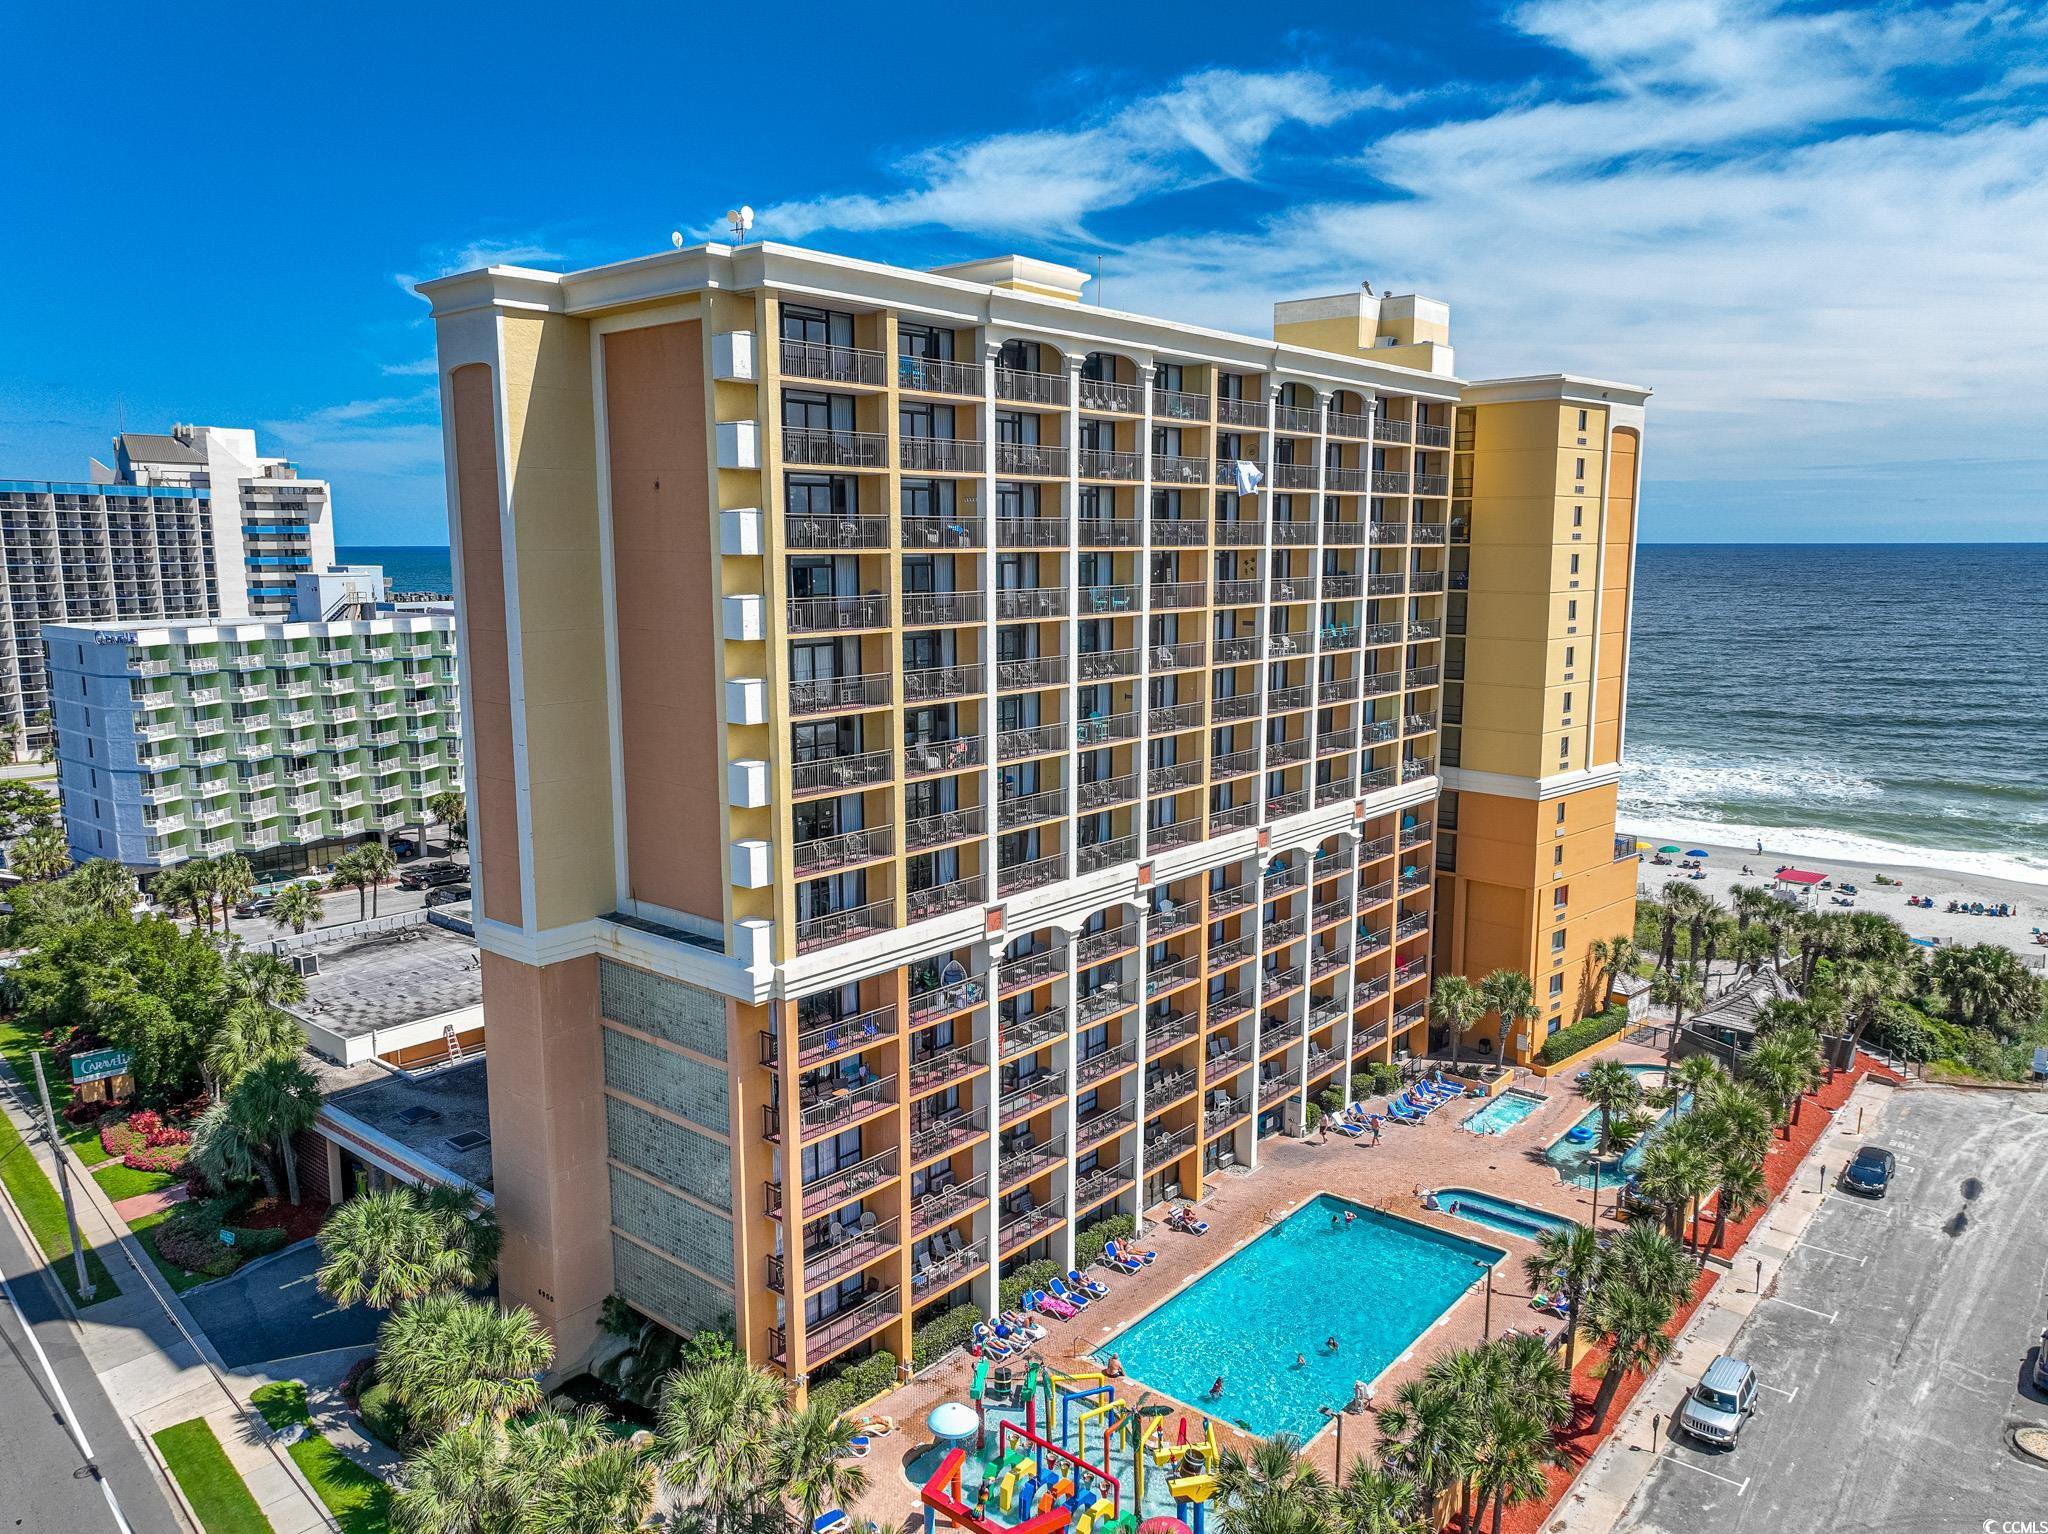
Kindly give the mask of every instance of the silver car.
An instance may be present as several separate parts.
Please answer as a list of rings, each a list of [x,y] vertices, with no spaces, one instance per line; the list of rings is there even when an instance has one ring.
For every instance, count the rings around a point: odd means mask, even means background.
[[[1678,1412],[1677,1424],[1695,1439],[1718,1446],[1733,1446],[1746,1418],[1753,1412],[1758,1386],[1755,1372],[1746,1362],[1723,1355],[1711,1363]]]

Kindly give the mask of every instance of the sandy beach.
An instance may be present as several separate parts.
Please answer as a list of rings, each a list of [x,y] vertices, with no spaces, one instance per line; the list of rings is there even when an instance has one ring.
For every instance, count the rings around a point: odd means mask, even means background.
[[[1879,862],[1863,862],[1765,850],[1677,838],[1640,828],[1633,834],[1651,849],[1674,844],[1686,850],[1698,848],[1709,852],[1699,886],[1727,906],[1732,885],[1740,883],[1770,885],[1775,870],[1782,865],[1824,873],[1837,883],[1848,882],[1857,886],[1854,909],[1880,911],[1894,918],[1912,937],[1935,940],[1940,946],[2000,943],[2022,954],[2037,968],[2048,967],[2048,946],[2036,941],[2035,928],[2048,931],[2048,885],[1999,878],[1981,873],[1933,869]],[[1654,896],[1668,879],[1685,875],[1680,868],[1650,863],[1647,851],[1639,869],[1638,892]],[[1950,901],[2009,902],[2019,914],[2002,918],[1946,911]],[[1829,903],[1833,890],[1816,890],[1813,896],[1821,910],[1850,909]],[[1908,896],[1933,898],[1934,909],[1907,906]],[[1902,881],[1899,885],[1877,885],[1870,876],[1880,873]]]

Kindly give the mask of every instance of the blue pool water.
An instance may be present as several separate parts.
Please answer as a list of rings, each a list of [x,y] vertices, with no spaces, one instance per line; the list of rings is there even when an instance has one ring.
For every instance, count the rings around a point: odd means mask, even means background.
[[[1592,1108],[1572,1128],[1590,1130],[1590,1135],[1581,1143],[1572,1143],[1569,1130],[1546,1149],[1545,1158],[1558,1172],[1563,1180],[1579,1187],[1595,1187],[1595,1150],[1599,1140],[1600,1110]],[[1619,1160],[1609,1158],[1600,1162],[1597,1180],[1602,1188],[1612,1188],[1636,1170],[1649,1143],[1681,1112],[1690,1106],[1693,1097],[1687,1093],[1672,1107],[1665,1110],[1654,1123]]]
[[[1158,1308],[1093,1351],[1098,1360],[1117,1352],[1129,1377],[1264,1436],[1285,1430],[1306,1440],[1324,1424],[1318,1406],[1342,1407],[1352,1398],[1355,1381],[1370,1381],[1399,1356],[1504,1254],[1502,1249],[1388,1216],[1327,1194],[1315,1198]],[[1210,1401],[1208,1391],[1219,1375],[1225,1383],[1221,1398]],[[1322,1345],[1334,1333],[1339,1347],[1332,1355]],[[1346,1213],[1357,1215],[1352,1225],[1331,1222]]]
[[[1435,1190],[1436,1199],[1445,1212],[1501,1233],[1533,1241],[1547,1230],[1568,1228],[1574,1221],[1515,1201],[1467,1188],[1444,1188]]]
[[[1461,1127],[1470,1132],[1483,1135],[1499,1135],[1505,1133],[1545,1104],[1546,1098],[1516,1089],[1510,1089],[1501,1093],[1465,1120]]]

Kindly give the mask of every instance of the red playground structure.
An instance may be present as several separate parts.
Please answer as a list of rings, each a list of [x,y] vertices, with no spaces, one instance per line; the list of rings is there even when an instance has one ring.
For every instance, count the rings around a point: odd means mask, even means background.
[[[1082,1459],[1028,1427],[1007,1420],[999,1426],[996,1456],[986,1463],[983,1481],[971,1505],[962,1494],[962,1472],[967,1452],[960,1447],[948,1451],[920,1493],[925,1509],[925,1534],[935,1534],[940,1515],[949,1525],[979,1534],[1062,1534],[1072,1525],[1075,1534],[1107,1534],[1112,1525],[1122,1534],[1120,1479],[1106,1469]]]

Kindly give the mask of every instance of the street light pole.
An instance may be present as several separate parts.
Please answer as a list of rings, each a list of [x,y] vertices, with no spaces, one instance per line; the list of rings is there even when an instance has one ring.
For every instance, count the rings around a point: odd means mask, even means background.
[[[1484,1269],[1485,1281],[1485,1299],[1482,1341],[1490,1340],[1491,1307],[1493,1296],[1493,1264],[1474,1258],[1473,1265]]]
[[[1324,1417],[1334,1420],[1336,1424],[1335,1459],[1335,1471],[1332,1484],[1341,1485],[1343,1470],[1342,1448],[1343,1414],[1330,1408],[1326,1405],[1321,1405],[1318,1409]]]
[[[43,1113],[45,1133],[53,1154],[68,1227],[75,1267],[77,1289],[82,1302],[91,1302],[94,1297],[94,1287],[88,1275],[84,1260],[82,1243],[71,1190],[65,1145],[58,1131],[48,1092],[41,1051],[35,1051],[33,1061]]]

